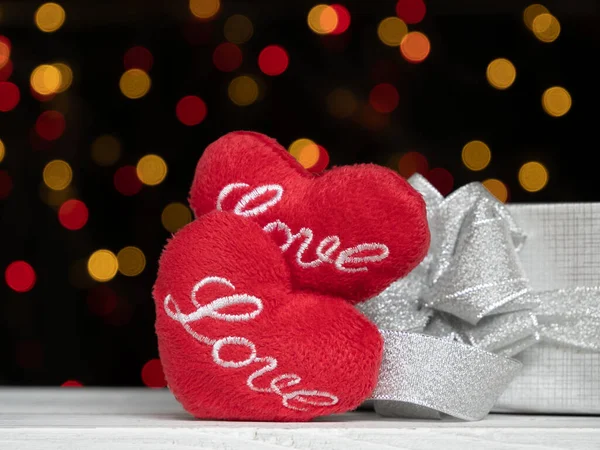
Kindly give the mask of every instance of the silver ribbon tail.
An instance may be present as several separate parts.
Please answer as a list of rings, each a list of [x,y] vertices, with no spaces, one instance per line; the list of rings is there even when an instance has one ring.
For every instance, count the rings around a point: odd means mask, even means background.
[[[512,380],[521,367],[521,363],[513,359],[503,357],[472,346],[421,334],[381,330],[385,342],[383,360],[380,371],[378,384],[372,396],[376,411],[382,415],[425,418],[439,418],[442,413],[465,420],[479,420],[485,417],[497,399]]]

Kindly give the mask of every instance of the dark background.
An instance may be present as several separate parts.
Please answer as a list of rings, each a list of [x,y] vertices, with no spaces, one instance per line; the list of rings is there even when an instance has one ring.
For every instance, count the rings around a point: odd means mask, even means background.
[[[19,87],[22,99],[13,111],[0,113],[0,137],[7,149],[0,170],[11,179],[12,189],[0,202],[0,384],[60,385],[74,379],[85,385],[142,385],[142,367],[158,356],[153,332],[154,306],[151,295],[159,252],[170,234],[161,224],[161,210],[174,200],[185,204],[194,166],[206,145],[225,133],[239,129],[257,130],[273,137],[287,147],[296,138],[309,137],[328,149],[331,165],[373,162],[397,169],[398,158],[410,150],[426,155],[430,168],[445,168],[454,176],[454,189],[468,182],[497,177],[509,187],[511,202],[597,201],[598,106],[599,9],[597,0],[550,1],[544,4],[561,23],[561,36],[553,43],[540,43],[524,25],[522,14],[528,3],[520,0],[429,0],[425,20],[408,28],[426,33],[431,43],[431,54],[422,64],[408,64],[397,49],[381,44],[376,29],[381,19],[395,15],[395,0],[360,1],[340,0],[352,16],[350,28],[340,36],[320,36],[310,31],[305,18],[317,1],[222,1],[219,14],[204,23],[192,17],[186,0],[59,1],[67,13],[66,23],[56,33],[42,33],[32,20],[40,1],[0,1],[0,34],[11,39],[14,70],[9,80]],[[89,209],[89,220],[81,230],[69,231],[58,222],[57,207],[46,204],[40,196],[43,167],[53,158],[68,161],[73,170],[73,181],[67,197],[82,199]],[[399,92],[399,106],[375,127],[359,116],[343,120],[330,116],[325,97],[338,86],[353,92],[364,111],[373,85],[384,82],[393,84]],[[102,247],[115,252],[128,245],[141,248],[148,263],[139,277],[118,276],[106,283],[96,283],[85,273],[86,258]],[[168,177],[158,186],[144,186],[136,196],[122,196],[112,184],[115,171],[151,152],[159,155],[168,163]],[[252,20],[255,34],[241,46],[244,62],[234,73],[219,72],[212,62],[212,52],[224,40],[223,24],[231,14],[243,14]],[[118,90],[125,52],[134,45],[144,46],[153,54],[152,89],[142,99],[130,100]],[[50,101],[41,102],[30,94],[29,78],[36,65],[59,60],[68,63],[74,72],[73,86]],[[248,107],[238,107],[227,98],[227,83],[240,74],[251,74],[260,82],[261,99]],[[488,63],[499,56],[509,58],[517,68],[517,82],[505,92],[491,88],[484,75]],[[290,57],[289,68],[277,78],[262,74],[257,64],[258,53],[269,44],[283,45]],[[18,259],[29,262],[38,277],[32,290],[19,294],[8,287],[3,275],[7,266]],[[91,143],[102,134],[113,134],[122,143],[121,157],[113,166],[101,167],[90,158]],[[484,140],[492,150],[492,163],[482,172],[469,171],[460,160],[463,145],[474,138]],[[557,119],[543,112],[540,99],[544,90],[555,85],[566,87],[574,100],[571,111]],[[46,142],[35,136],[34,123],[43,110],[64,111],[66,130],[57,141]],[[188,127],[177,120],[174,107],[185,94],[202,97],[209,113],[199,125]],[[520,187],[517,174],[522,164],[535,159],[548,168],[549,184],[533,194]],[[100,315],[89,306],[105,296],[117,297],[116,307]],[[189,43],[190,31],[203,42]]]

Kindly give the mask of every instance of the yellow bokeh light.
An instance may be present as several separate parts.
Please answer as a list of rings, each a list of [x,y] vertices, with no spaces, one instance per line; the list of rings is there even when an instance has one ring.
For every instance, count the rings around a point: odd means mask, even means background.
[[[161,222],[166,230],[174,233],[184,226],[191,222],[192,218],[192,214],[189,208],[184,204],[177,202],[173,202],[165,207],[161,215]]]
[[[485,188],[500,201],[504,203],[508,200],[508,190],[505,184],[501,181],[497,179],[488,179],[482,182],[482,183]]]
[[[289,153],[305,168],[309,168],[313,166],[318,162],[320,154],[320,150],[315,142],[307,138],[300,138],[291,143],[288,149]]]
[[[310,139],[306,138],[301,138],[292,142],[288,148],[289,153],[297,159],[301,152],[303,148],[310,146],[316,147],[315,142]]]
[[[548,13],[543,13],[536,16],[532,24],[532,30],[537,38],[541,41],[547,43],[555,41],[560,34],[561,28],[559,21],[552,15]]]
[[[253,34],[253,25],[249,18],[243,15],[237,14],[228,18],[224,26],[224,35],[227,40],[235,44],[242,44],[250,40]]]
[[[516,78],[516,70],[513,64],[507,59],[503,58],[499,58],[492,61],[488,66],[486,71],[486,75],[489,83],[494,87],[501,90],[509,88],[514,82]]]
[[[121,92],[127,97],[131,99],[137,99],[142,97],[147,94],[151,86],[151,81],[149,75],[141,69],[134,68],[126,71],[122,76],[119,84]]]
[[[313,7],[309,12],[307,20],[309,26],[312,31],[318,34],[328,34],[335,30],[338,24],[338,16],[336,11],[330,5],[320,4]]]
[[[219,11],[220,7],[220,0],[190,0],[189,5],[190,10],[193,15],[198,18],[203,19],[209,19],[216,15]]]
[[[140,274],[144,270],[146,263],[146,259],[144,253],[138,248],[131,245],[120,250],[117,255],[118,267],[119,272],[126,276],[135,276]]]
[[[341,88],[337,88],[327,96],[327,106],[331,115],[338,118],[347,118],[351,116],[357,111],[358,103],[353,93],[346,89]]]
[[[462,161],[467,168],[473,171],[481,171],[489,165],[491,158],[491,152],[488,146],[483,142],[479,140],[474,140],[467,143],[462,150]]]
[[[545,112],[554,117],[559,117],[565,115],[570,109],[572,105],[572,100],[568,91],[562,87],[557,86],[547,89],[542,96],[542,105]]]
[[[44,64],[35,68],[31,74],[30,81],[32,88],[38,93],[42,95],[51,95],[57,93],[61,86],[62,80],[61,70],[52,65]]]
[[[152,186],[160,184],[165,178],[167,174],[167,166],[165,161],[158,155],[151,154],[143,157],[138,161],[136,169],[138,177],[144,184]]]
[[[51,189],[59,191],[68,187],[72,180],[72,170],[70,166],[67,162],[60,160],[53,160],[47,164],[43,170],[43,179],[45,184]]]
[[[232,80],[228,88],[228,95],[232,102],[239,106],[247,106],[253,103],[257,100],[259,91],[258,85],[254,79],[248,76],[245,75],[239,76]]]
[[[102,249],[93,253],[88,260],[87,264],[88,272],[93,279],[100,282],[110,281],[117,274],[118,268],[118,260],[114,253],[108,250]]]
[[[109,166],[115,163],[119,159],[121,152],[121,144],[114,136],[108,135],[103,135],[94,140],[91,147],[91,156],[95,163],[102,166]]]
[[[34,20],[39,29],[44,32],[53,32],[59,29],[64,24],[66,16],[65,11],[59,4],[51,2],[42,5],[35,11]]]
[[[549,13],[548,9],[544,6],[540,4],[533,4],[524,9],[523,15],[523,19],[526,26],[531,30],[533,29],[533,22],[538,15],[546,13]]]
[[[403,39],[408,33],[408,28],[404,21],[397,17],[389,17],[382,20],[379,25],[377,31],[380,40],[385,44],[389,46],[399,46]]]
[[[542,189],[546,186],[549,177],[548,172],[544,165],[536,161],[532,161],[524,164],[519,171],[518,177],[520,185],[528,192],[536,192]]]
[[[58,70],[60,74],[60,83],[57,89],[57,92],[63,92],[67,90],[71,86],[73,78],[73,73],[70,67],[63,63],[56,63],[51,65]]]
[[[0,162],[2,162],[5,156],[5,146],[1,139],[0,140]]]

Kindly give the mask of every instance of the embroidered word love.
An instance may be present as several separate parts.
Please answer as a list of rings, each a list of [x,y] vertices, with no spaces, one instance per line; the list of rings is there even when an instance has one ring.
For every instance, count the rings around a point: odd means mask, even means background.
[[[302,381],[301,377],[294,373],[286,373],[272,378],[268,387],[262,388],[255,386],[254,382],[258,378],[278,368],[278,360],[271,356],[258,356],[255,344],[247,338],[238,336],[230,336],[219,339],[214,339],[198,333],[189,324],[207,317],[230,322],[243,322],[253,320],[263,311],[263,304],[260,298],[246,294],[236,294],[218,298],[203,306],[198,303],[196,295],[201,288],[211,283],[221,284],[235,291],[235,286],[227,279],[215,276],[211,276],[201,280],[192,289],[190,299],[196,310],[188,314],[183,313],[176,302],[170,294],[164,298],[164,308],[167,315],[172,319],[180,323],[185,330],[196,340],[201,343],[212,347],[211,355],[215,364],[227,368],[240,368],[248,366],[254,363],[264,364],[247,378],[246,384],[253,391],[264,393],[272,393],[280,396],[283,406],[292,410],[305,411],[311,406],[332,406],[338,403],[339,399],[334,395],[324,391],[301,389],[283,393],[283,389],[299,385]],[[220,355],[225,346],[245,346],[249,351],[249,356],[245,359],[236,361],[225,359]],[[255,309],[250,312],[237,314],[228,314],[220,311],[234,305],[252,305]],[[297,404],[308,405],[303,407],[290,404],[292,400]]]
[[[336,258],[332,256],[340,249],[341,243],[340,237],[336,235],[331,235],[322,239],[315,249],[316,258],[311,261],[304,261],[302,257],[314,239],[314,231],[307,227],[302,227],[295,235],[288,225],[280,220],[276,220],[265,225],[262,229],[269,233],[276,231],[283,232],[286,240],[279,248],[285,253],[297,239],[301,242],[296,254],[296,263],[303,268],[314,268],[326,263],[333,264],[337,270],[349,273],[368,271],[364,264],[382,261],[389,256],[389,250],[387,246],[381,243],[362,243],[339,251]],[[233,209],[234,214],[245,217],[252,217],[262,214],[282,200],[284,191],[282,186],[276,184],[260,185],[239,198]],[[250,187],[245,183],[232,183],[225,186],[218,195],[215,209],[222,211],[224,201],[235,191]],[[348,267],[348,265],[362,265],[358,267]]]

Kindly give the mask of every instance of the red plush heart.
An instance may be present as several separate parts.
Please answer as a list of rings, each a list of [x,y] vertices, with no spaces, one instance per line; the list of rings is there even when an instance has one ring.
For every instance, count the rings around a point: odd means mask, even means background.
[[[293,291],[289,267],[275,242],[254,222],[227,212],[213,212],[194,221],[176,233],[161,256],[158,275],[153,294],[156,302],[156,330],[163,369],[171,391],[188,411],[198,418],[239,420],[304,421],[317,416],[343,412],[356,408],[375,388],[382,352],[382,339],[376,327],[347,302],[334,296]]]
[[[429,240],[425,204],[421,196],[398,174],[386,168],[370,164],[335,168],[322,174],[314,174],[307,171],[276,141],[258,133],[248,132],[235,132],[222,137],[207,148],[199,161],[190,195],[190,203],[196,215],[200,216],[214,210],[231,211],[240,216],[254,220],[270,234],[279,245],[290,267],[293,288],[307,289],[344,298],[354,303],[368,299],[382,291],[392,282],[410,272],[421,260],[428,250]]]

